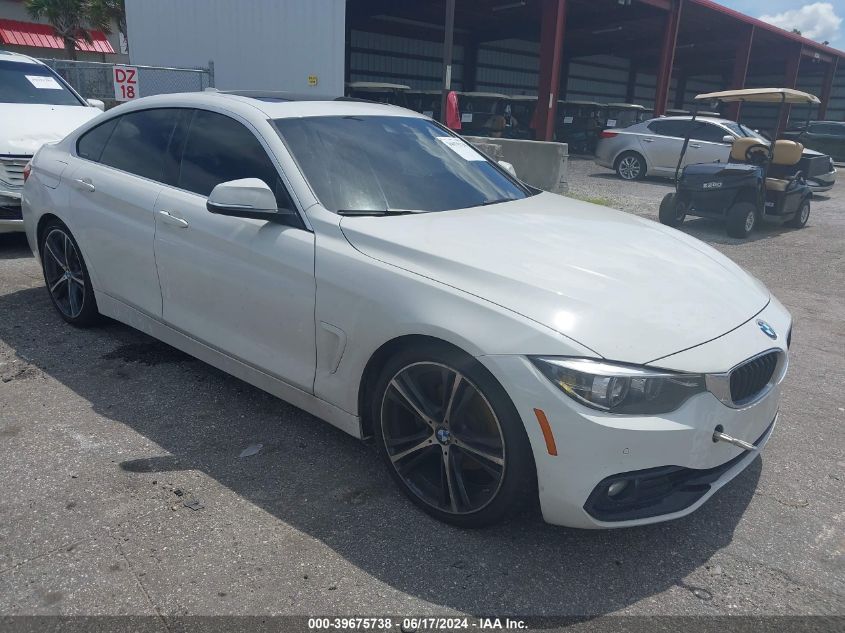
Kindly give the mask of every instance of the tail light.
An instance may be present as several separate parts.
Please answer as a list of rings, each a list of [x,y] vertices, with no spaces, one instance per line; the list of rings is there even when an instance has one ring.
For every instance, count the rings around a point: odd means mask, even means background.
[[[600,138],[606,138],[604,139],[612,138],[616,137],[618,134],[618,132],[608,131],[610,130],[605,130],[600,133]]]
[[[23,175],[24,183],[27,181],[30,175],[32,168],[32,164],[30,160],[25,166],[23,170]]]

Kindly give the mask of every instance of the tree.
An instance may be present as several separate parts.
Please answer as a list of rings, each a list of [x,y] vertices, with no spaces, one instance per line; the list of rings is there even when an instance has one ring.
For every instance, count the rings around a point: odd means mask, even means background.
[[[102,0],[26,0],[26,8],[33,19],[46,19],[53,27],[57,34],[63,41],[68,58],[76,60],[77,40],[83,40],[89,43],[93,42],[90,30],[101,30],[105,32],[110,32],[110,19],[99,6]]]
[[[797,28],[793,28],[791,32],[800,36],[802,35],[802,32]]]
[[[126,42],[128,42],[127,27],[125,8],[125,0],[90,0],[91,10],[91,16],[95,23],[110,25],[113,20],[116,23],[118,32],[122,34]],[[104,29],[105,32],[111,32],[107,29]]]

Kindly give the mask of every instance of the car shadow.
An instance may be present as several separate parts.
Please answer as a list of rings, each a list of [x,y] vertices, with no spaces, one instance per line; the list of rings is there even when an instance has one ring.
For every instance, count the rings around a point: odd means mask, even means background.
[[[696,217],[688,217],[677,229],[706,242],[724,245],[735,245],[777,238],[784,234],[798,230],[781,223],[771,222],[759,222],[748,238],[733,238],[726,234],[725,222],[723,219]]]
[[[0,233],[0,260],[7,259],[17,259],[21,258],[32,257],[32,253],[29,248],[25,233]]]
[[[691,586],[684,579],[728,544],[755,491],[762,468],[759,459],[691,516],[668,523],[621,530],[591,531],[568,529],[544,524],[536,511],[484,530],[460,530],[437,522],[418,510],[398,492],[373,448],[265,393],[132,329],[113,322],[104,327],[84,330],[65,325],[53,312],[43,286],[0,295],[0,338],[23,360],[88,401],[99,416],[131,428],[161,448],[161,453],[130,456],[116,466],[129,476],[185,470],[201,471],[255,506],[322,543],[381,583],[440,607],[475,614],[515,614],[547,617],[544,626],[553,627],[567,616],[595,616],[615,611],[677,586],[706,601],[708,588]],[[263,450],[248,459],[239,459],[240,451],[259,441]],[[36,311],[46,316],[37,320],[44,332],[25,325]]]

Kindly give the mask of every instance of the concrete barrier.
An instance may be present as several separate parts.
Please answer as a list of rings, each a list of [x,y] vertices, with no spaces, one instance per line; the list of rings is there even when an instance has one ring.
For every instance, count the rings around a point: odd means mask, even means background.
[[[527,184],[553,193],[564,194],[568,192],[568,145],[563,143],[484,137],[476,137],[466,136],[466,140],[495,160],[503,160],[513,165],[519,178]]]

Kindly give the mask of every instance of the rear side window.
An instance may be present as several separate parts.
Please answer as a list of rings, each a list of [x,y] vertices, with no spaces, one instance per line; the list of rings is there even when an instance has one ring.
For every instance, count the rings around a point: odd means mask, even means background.
[[[132,112],[122,116],[113,131],[101,155],[100,163],[153,180],[162,181],[164,170],[166,151],[179,113],[178,109],[154,109]]]
[[[246,178],[258,178],[265,182],[275,193],[280,208],[293,209],[293,205],[275,167],[264,148],[252,132],[240,123],[229,117],[208,111],[197,110],[192,120],[183,152],[177,187],[208,197],[215,185],[228,181]]]
[[[648,128],[655,133],[659,135],[673,137],[684,138],[686,135],[689,123],[688,121],[678,120],[655,120],[648,124]]]
[[[104,148],[118,122],[119,117],[110,120],[94,128],[80,137],[77,144],[77,152],[80,157],[97,162],[99,162]]]

